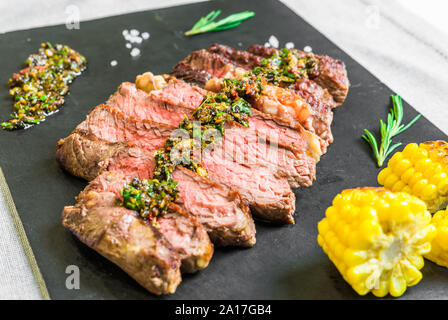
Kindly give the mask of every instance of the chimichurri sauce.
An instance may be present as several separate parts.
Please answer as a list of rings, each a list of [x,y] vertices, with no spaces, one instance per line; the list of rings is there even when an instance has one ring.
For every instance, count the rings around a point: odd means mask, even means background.
[[[27,66],[18,73],[14,73],[7,83],[10,88],[9,94],[14,98],[14,112],[10,115],[12,119],[1,123],[2,128],[8,130],[25,129],[44,120],[48,116],[58,111],[64,102],[64,97],[69,91],[69,85],[86,67],[87,63],[86,58],[66,45],[57,44],[54,46],[47,42],[42,44],[37,54],[31,54],[26,61]]]

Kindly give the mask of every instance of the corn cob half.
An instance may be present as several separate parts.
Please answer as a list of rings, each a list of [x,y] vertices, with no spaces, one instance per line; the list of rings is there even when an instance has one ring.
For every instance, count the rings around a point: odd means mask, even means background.
[[[402,295],[408,286],[416,285],[422,277],[420,270],[424,264],[422,255],[430,252],[430,242],[435,235],[435,229],[431,222],[431,214],[427,211],[425,203],[413,196],[402,192],[397,193],[383,188],[359,188],[346,190],[334,198],[332,206],[327,209],[325,218],[318,223],[318,242],[344,278],[358,294],[363,295],[372,292],[375,296],[382,297],[389,293],[396,297]]]
[[[427,204],[428,210],[432,213],[444,208],[448,201],[448,143],[444,141],[430,141],[419,145],[412,143],[406,146],[403,151],[395,153],[389,161],[388,166],[379,173],[378,178],[378,183],[388,189],[395,191],[402,191],[416,196],[421,199]]]
[[[425,256],[428,260],[432,261],[441,266],[448,267],[448,208],[447,210],[438,212],[433,216],[432,220],[432,224],[436,227],[437,233],[436,237],[432,240],[431,245],[431,251],[427,254]]]

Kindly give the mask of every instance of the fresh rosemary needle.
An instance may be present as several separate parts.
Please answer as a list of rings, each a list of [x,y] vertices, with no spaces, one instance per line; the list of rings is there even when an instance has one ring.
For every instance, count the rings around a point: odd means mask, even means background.
[[[381,138],[379,147],[375,137],[368,129],[364,129],[365,133],[362,137],[371,147],[376,158],[378,167],[382,166],[389,155],[402,144],[401,142],[392,145],[392,138],[403,132],[413,125],[421,116],[421,114],[418,115],[406,125],[402,125],[403,115],[403,109],[402,100],[399,95],[391,95],[393,105],[387,117],[386,123],[382,120],[380,120],[380,132]]]
[[[189,36],[208,32],[224,30],[236,27],[241,24],[241,22],[254,16],[255,13],[251,11],[246,11],[230,15],[227,17],[218,21],[214,20],[221,14],[221,10],[214,10],[204,17],[200,18],[192,28],[190,31],[185,32],[185,36]]]

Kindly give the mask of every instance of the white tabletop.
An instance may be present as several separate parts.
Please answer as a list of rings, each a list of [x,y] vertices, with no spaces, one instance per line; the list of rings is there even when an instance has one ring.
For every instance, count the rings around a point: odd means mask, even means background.
[[[346,0],[342,1],[322,0],[282,0],[287,5],[349,54],[406,100],[431,121],[448,134],[448,104],[445,99],[448,94],[448,21],[445,16],[448,8],[448,2],[441,0]],[[77,2],[70,0],[48,0],[44,2],[36,0],[17,0],[0,2],[0,33],[16,30],[65,23],[70,11],[67,7],[75,5],[82,21],[108,16],[199,1],[168,0],[158,1],[85,0]],[[17,224],[15,225],[5,201],[5,190],[0,198],[0,299],[40,299],[41,297],[16,230]],[[282,46],[292,39],[279,39]],[[296,47],[307,44],[296,43]],[[362,84],[351,83],[354,86]]]

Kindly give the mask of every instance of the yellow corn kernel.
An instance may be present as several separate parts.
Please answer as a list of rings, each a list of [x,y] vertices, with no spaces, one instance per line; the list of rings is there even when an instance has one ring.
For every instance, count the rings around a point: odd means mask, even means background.
[[[359,295],[364,295],[371,292],[376,296],[383,297],[389,293],[393,296],[399,296],[403,294],[408,286],[417,284],[422,278],[420,270],[423,266],[423,260],[422,255],[427,253],[431,246],[431,241],[435,235],[434,228],[431,222],[431,215],[427,210],[424,202],[416,197],[403,192],[395,192],[382,188],[360,188],[345,190],[336,196],[332,206],[326,210],[326,217],[318,223],[319,234],[317,238],[318,243],[334,264],[343,277]],[[350,215],[350,211],[356,212],[356,215]],[[402,160],[398,156],[396,161]],[[448,227],[446,237],[448,238]]]
[[[448,208],[447,210],[438,212],[434,215],[432,219],[432,223],[435,227],[437,229],[435,238],[431,241],[431,251],[424,257],[432,261],[441,266],[448,267]]]
[[[444,141],[430,141],[419,145],[412,143],[406,146],[402,152],[398,152],[393,155],[386,168],[381,171],[378,176],[378,183],[388,189],[395,191],[402,191],[414,195],[425,202],[430,212],[432,213],[445,208],[448,202],[448,143]]]

